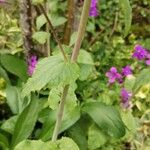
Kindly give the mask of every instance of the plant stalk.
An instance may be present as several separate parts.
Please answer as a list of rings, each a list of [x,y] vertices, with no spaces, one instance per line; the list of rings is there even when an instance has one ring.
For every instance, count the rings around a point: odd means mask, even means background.
[[[50,20],[43,6],[41,5],[39,5],[39,6],[45,17],[49,25],[51,31],[59,47],[61,51],[65,61],[67,61],[67,57],[65,52],[62,46],[60,41],[59,40],[56,33]]]
[[[71,59],[71,60],[73,63],[76,62],[79,52],[81,45],[82,39],[83,39],[86,26],[89,14],[89,12],[91,0],[85,0],[84,3],[83,9],[82,11],[81,18],[79,26],[77,39],[73,52]],[[63,116],[64,109],[65,103],[67,96],[69,88],[69,85],[66,85],[63,90],[63,92],[61,100],[59,105],[57,118],[53,134],[52,139],[52,141],[56,141],[58,136],[62,120]]]
[[[77,35],[77,39],[75,44],[71,58],[72,63],[73,62],[76,62],[77,58],[79,54],[80,49],[82,42],[82,41],[84,37],[86,27],[88,19],[90,6],[91,2],[91,0],[85,0],[84,3],[82,12],[80,21]]]

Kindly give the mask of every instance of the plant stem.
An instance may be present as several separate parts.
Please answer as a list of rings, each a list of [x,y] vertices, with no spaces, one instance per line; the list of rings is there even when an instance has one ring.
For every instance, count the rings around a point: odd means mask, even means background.
[[[74,0],[68,0],[68,3],[67,8],[68,6],[67,10],[68,8],[67,13],[67,23],[66,23],[64,36],[63,43],[67,45],[70,43],[70,39],[72,31],[73,24],[74,20],[74,9],[75,3],[74,5]]]
[[[65,52],[61,44],[61,43],[58,38],[56,33],[50,20],[45,10],[42,5],[39,5],[39,6],[45,17],[49,25],[51,31],[60,49],[63,55],[65,61],[67,61],[67,57]]]
[[[79,26],[78,35],[74,50],[73,49],[73,53],[71,59],[72,62],[76,62],[79,52],[79,51],[81,44],[84,34],[87,22],[88,19],[90,6],[91,0],[85,0],[84,3],[84,4],[83,8],[80,22]],[[69,85],[66,85],[63,90],[63,92],[61,100],[59,105],[57,118],[53,134],[52,139],[52,141],[58,140],[57,139],[59,132],[63,116],[64,109],[65,103],[69,88]]]
[[[91,4],[91,0],[85,0],[84,3],[82,12],[80,21],[78,31],[77,38],[73,51],[71,58],[72,63],[73,62],[76,62],[77,58],[79,54],[79,52],[82,42],[85,32],[87,22],[89,14],[90,4]]]
[[[52,140],[53,141],[57,140],[57,137],[59,133],[59,131],[61,124],[63,116],[64,109],[65,103],[69,88],[69,85],[66,85],[63,90],[63,94],[59,105],[58,111],[57,118],[54,130]]]

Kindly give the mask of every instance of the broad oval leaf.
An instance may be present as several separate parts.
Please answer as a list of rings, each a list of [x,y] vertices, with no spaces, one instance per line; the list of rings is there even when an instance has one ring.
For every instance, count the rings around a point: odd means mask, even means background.
[[[127,36],[129,31],[131,27],[132,17],[132,8],[131,8],[129,0],[120,0],[120,5],[122,9],[124,15],[125,27],[124,36],[126,37]]]
[[[82,109],[88,114],[90,115],[90,116],[101,129],[107,133],[107,134],[116,138],[119,138],[125,135],[125,126],[119,114],[114,108],[115,107],[104,105],[103,103],[97,102],[90,102],[85,104],[84,104]]]
[[[76,80],[79,76],[79,68],[77,64],[76,63],[64,62],[63,58],[59,56],[50,56],[52,57],[45,58],[38,63],[35,72],[32,77],[33,78],[29,78],[22,92],[23,97],[28,95],[30,92],[34,91],[38,91],[42,89],[47,84],[49,84],[50,87],[54,87],[59,85],[63,86],[69,84],[70,84]]]

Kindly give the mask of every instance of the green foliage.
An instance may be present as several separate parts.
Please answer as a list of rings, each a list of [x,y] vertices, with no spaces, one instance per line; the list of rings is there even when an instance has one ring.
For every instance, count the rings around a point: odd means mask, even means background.
[[[47,40],[49,36],[49,33],[40,31],[41,32],[35,32],[32,37],[32,38],[40,44],[42,44],[46,43]]]
[[[37,4],[41,4],[45,1],[43,0],[32,0],[32,3],[36,5]]]
[[[123,123],[119,114],[114,108],[115,107],[104,105],[103,103],[95,102],[88,102],[90,103],[85,103],[83,106],[83,111],[84,111],[90,115],[90,116],[100,128],[104,131],[109,135],[116,138],[119,138],[125,135],[125,128],[124,123]]]
[[[11,55],[0,55],[0,61],[2,65],[6,70],[15,75],[19,77],[22,81],[26,81],[28,77],[27,72],[27,66],[25,62],[23,60]]]
[[[149,77],[150,73],[150,69],[149,68],[147,69],[142,70],[136,79],[134,87],[134,92],[138,92],[137,91],[141,86],[146,84],[150,84],[150,78]]]
[[[62,86],[73,83],[78,77],[79,75],[79,68],[77,64],[68,62],[64,62],[62,58],[58,56],[54,56],[46,58],[45,58],[39,62],[36,68],[35,72],[32,77],[31,79],[30,77],[26,84],[23,90],[23,96],[30,94],[30,92],[34,91],[38,91],[42,89],[47,84],[49,84],[50,87],[54,87],[60,85]]]
[[[14,150],[22,150],[22,148],[26,149],[27,150],[41,150],[39,149],[46,150],[68,150],[70,149],[75,150],[79,150],[78,146],[76,144],[72,139],[65,137],[63,137],[63,138],[55,142],[47,142],[45,143],[39,140],[38,141],[34,141],[26,140],[20,143],[16,146]]]
[[[130,5],[130,1],[128,0],[120,0],[120,4],[123,12],[124,13],[125,27],[124,36],[127,36],[131,27],[132,17],[132,9]]]
[[[11,146],[12,150],[17,144],[23,140],[28,138],[32,132],[34,128],[38,115],[39,109],[39,103],[37,97],[33,96],[35,97],[32,97],[30,104],[27,106],[19,116],[16,123],[14,130],[14,133],[12,139]]]

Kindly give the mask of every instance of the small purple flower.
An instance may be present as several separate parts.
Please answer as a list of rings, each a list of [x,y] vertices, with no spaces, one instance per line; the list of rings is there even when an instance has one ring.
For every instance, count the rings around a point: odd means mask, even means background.
[[[28,59],[28,73],[31,77],[34,72],[36,65],[38,61],[37,60],[37,56],[34,55],[32,56]]]
[[[130,106],[129,101],[132,96],[132,93],[128,91],[124,88],[122,88],[121,91],[121,101],[122,105],[124,108],[128,108]]]
[[[120,83],[122,83],[122,78],[121,73],[120,75],[115,67],[111,67],[110,69],[111,70],[107,72],[106,75],[109,79],[109,83],[111,84],[115,82],[116,80]]]
[[[146,49],[141,46],[142,45],[136,45],[134,49],[135,50],[132,56],[133,58],[137,58],[138,60],[142,60],[146,58],[147,54],[147,53]]]
[[[94,17],[98,16],[97,5],[97,0],[92,0],[91,2],[90,11],[89,15],[92,17]]]
[[[6,0],[0,0],[0,3],[5,3]]]
[[[122,74],[123,76],[127,76],[132,74],[132,70],[130,66],[125,66],[127,67],[122,68]]]

